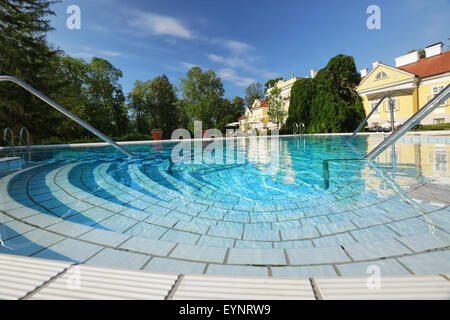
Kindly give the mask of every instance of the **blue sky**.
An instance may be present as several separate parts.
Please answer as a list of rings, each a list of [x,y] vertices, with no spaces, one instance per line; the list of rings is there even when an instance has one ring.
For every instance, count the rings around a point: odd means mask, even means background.
[[[244,97],[246,87],[253,81],[263,84],[268,80],[275,77],[308,76],[310,70],[323,68],[330,58],[341,53],[353,56],[358,70],[370,66],[373,61],[379,60],[389,65],[394,65],[394,58],[413,49],[422,48],[442,40],[447,51],[449,43],[450,0],[414,0],[378,1],[374,0],[310,1],[252,1],[248,0],[234,1],[200,0],[184,1],[135,1],[102,0],[90,1],[64,0],[52,7],[57,16],[50,19],[55,30],[48,35],[48,40],[71,56],[89,60],[93,56],[104,57],[123,72],[121,83],[126,94],[130,91],[135,80],[148,80],[165,73],[173,84],[178,85],[180,77],[184,77],[191,66],[200,66],[203,70],[212,69],[220,76],[225,88],[225,97],[232,98],[237,95]],[[74,4],[81,8],[81,30],[71,30],[66,27],[67,14],[65,8]],[[365,23],[369,16],[366,12],[368,5],[378,5],[381,10],[381,30],[369,30]]]

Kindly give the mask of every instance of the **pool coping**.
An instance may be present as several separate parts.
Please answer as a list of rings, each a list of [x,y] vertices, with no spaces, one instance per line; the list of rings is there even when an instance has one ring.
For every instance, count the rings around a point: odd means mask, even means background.
[[[442,274],[423,276],[385,276],[374,279],[372,275],[365,277],[350,277],[332,278],[326,277],[296,278],[240,277],[162,273],[92,266],[61,262],[45,259],[0,254],[0,267],[9,268],[8,274],[0,274],[0,298],[12,300],[72,299],[93,300],[113,299],[178,300],[205,300],[209,299],[222,300],[234,299],[261,300],[320,300],[403,299],[433,299],[448,300],[450,296],[450,274]],[[24,267],[34,272],[28,273],[23,272]]]

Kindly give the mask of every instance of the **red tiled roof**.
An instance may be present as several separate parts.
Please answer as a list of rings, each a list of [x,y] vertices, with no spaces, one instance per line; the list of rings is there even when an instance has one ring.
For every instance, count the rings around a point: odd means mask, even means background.
[[[242,120],[246,117],[244,116],[242,116],[238,118],[238,120]]]
[[[397,68],[403,70],[416,75],[421,78],[442,73],[450,71],[450,51],[446,51],[439,55],[427,58],[420,59],[419,61],[406,65]]]
[[[267,107],[268,105],[267,99],[265,99],[261,101],[260,107]]]

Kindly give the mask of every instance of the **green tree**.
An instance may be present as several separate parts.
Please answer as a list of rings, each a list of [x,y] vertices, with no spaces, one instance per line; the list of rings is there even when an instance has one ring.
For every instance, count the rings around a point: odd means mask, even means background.
[[[101,129],[107,134],[117,136],[125,133],[128,124],[126,114],[125,98],[121,86],[118,81],[122,76],[122,72],[105,59],[93,57],[88,65],[87,77],[85,81],[87,97],[87,101],[85,111],[85,120],[95,127]]]
[[[245,92],[246,95],[244,99],[245,99],[245,103],[247,107],[251,107],[255,99],[262,99],[264,96],[264,92],[261,85],[258,82],[250,84],[246,89]]]
[[[56,101],[73,113],[108,135],[113,136],[118,136],[122,135],[128,131],[129,120],[125,103],[125,98],[121,87],[118,81],[122,75],[122,72],[105,59],[95,57],[88,63],[81,59],[75,59],[66,55],[60,59],[58,67],[59,77],[64,85],[58,93],[58,97]],[[61,122],[55,125],[58,134],[54,134],[62,139],[68,139],[79,138],[88,136],[92,137],[90,133],[85,129],[81,127],[70,119],[61,115]]]
[[[314,79],[309,78],[296,81],[293,86],[291,92],[291,97],[288,118],[281,131],[284,132],[292,132],[293,124],[303,122],[305,125],[306,132],[312,133],[327,132],[352,132],[365,117],[365,112],[360,98],[355,89],[356,85],[360,82],[360,76],[356,69],[352,56],[338,55],[329,61],[326,67],[320,70]]]
[[[183,105],[188,116],[193,120],[198,120],[202,121],[204,129],[214,127],[217,121],[218,108],[220,108],[220,103],[224,92],[223,85],[220,79],[212,69],[204,72],[198,67],[192,67],[187,73],[187,78],[180,78],[181,84],[180,86],[183,100]]]
[[[151,122],[151,127],[154,129],[158,128],[163,130],[165,137],[170,137],[172,132],[178,127],[178,123],[176,115],[177,100],[175,88],[169,81],[166,75],[162,75],[155,78],[151,81],[149,89],[149,98]]]
[[[301,123],[305,124],[305,128],[309,128],[311,119],[311,107],[312,101],[316,93],[314,80],[310,78],[305,78],[297,81],[293,84],[291,91],[291,95],[289,108],[288,113],[288,117],[283,127],[282,131],[288,133],[292,132],[294,123],[300,124]]]
[[[279,129],[286,116],[286,112],[283,105],[283,99],[281,95],[281,89],[277,87],[273,87],[270,93],[267,97],[268,106],[269,106],[268,114],[270,118],[271,121],[277,124],[277,125]]]
[[[267,81],[265,84],[265,89],[266,91],[275,85],[279,80],[283,80],[283,78],[281,77],[273,79]]]
[[[232,108],[231,113],[235,119],[239,118],[245,111],[244,100],[242,97],[236,96],[233,99],[232,104]]]
[[[132,89],[129,93],[127,97],[128,104],[127,105],[132,117],[134,123],[134,127],[137,132],[143,134],[150,132],[150,106],[148,101],[148,97],[151,80],[144,81],[136,80]]]
[[[35,0],[8,1],[2,0],[0,4],[0,41],[1,45],[0,56],[0,74],[14,76],[28,83],[38,90],[47,94],[50,98],[54,99],[61,85],[57,78],[55,70],[60,52],[47,44],[46,33],[52,30],[48,18],[55,13],[49,8],[55,1]],[[11,83],[1,83],[0,88],[0,127],[10,127],[17,130],[24,125],[28,128],[35,142],[39,141],[43,135],[53,134],[62,116],[55,110],[23,89]]]
[[[356,127],[365,117],[365,112],[360,97],[354,89],[360,81],[360,76],[356,69],[353,57],[340,54],[330,60],[325,68],[321,69],[313,80],[316,88],[315,95],[312,101],[310,113],[310,124],[307,128],[308,132],[352,132]]]

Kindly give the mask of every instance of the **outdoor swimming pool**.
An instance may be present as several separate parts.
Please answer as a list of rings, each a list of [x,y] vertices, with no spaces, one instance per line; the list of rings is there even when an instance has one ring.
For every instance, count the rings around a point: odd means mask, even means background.
[[[295,276],[364,274],[368,265],[377,264],[385,274],[398,274],[450,272],[450,217],[450,203],[448,155],[450,150],[450,139],[405,138],[373,161],[343,160],[330,162],[330,181],[328,190],[324,186],[322,162],[328,159],[360,159],[384,138],[380,135],[360,135],[350,146],[345,143],[347,136],[326,136],[282,137],[276,143],[270,138],[246,138],[234,143],[231,154],[224,149],[221,163],[175,163],[171,154],[175,143],[155,143],[126,146],[138,157],[130,158],[108,147],[37,149],[24,154],[28,164],[21,170],[6,174],[0,179],[0,235],[4,245],[0,247],[0,252],[146,270],[171,272]],[[202,142],[204,151],[210,142]]]

